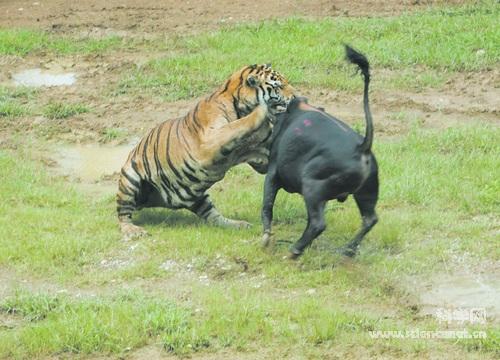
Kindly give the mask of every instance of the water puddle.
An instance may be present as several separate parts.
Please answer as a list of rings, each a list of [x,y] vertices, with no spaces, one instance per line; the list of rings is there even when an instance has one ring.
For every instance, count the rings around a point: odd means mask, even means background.
[[[52,157],[57,162],[56,173],[60,175],[65,176],[72,182],[77,184],[82,190],[96,194],[111,194],[116,192],[118,175],[130,152],[137,141],[137,139],[127,144],[115,146],[98,144],[80,145],[72,145],[62,146],[57,149]]]
[[[13,75],[12,77],[16,86],[40,87],[44,86],[48,87],[55,86],[64,86],[73,85],[76,81],[76,75],[73,73],[58,73],[58,74],[47,72],[43,72],[39,68],[22,71]]]
[[[62,147],[58,149],[58,153],[57,162],[63,174],[64,175],[76,178],[83,182],[91,183],[95,183],[110,177],[114,174],[119,172],[125,161],[134,144],[130,144],[116,146],[98,145],[94,144],[90,145],[75,145]]]
[[[476,308],[485,309],[488,317],[496,322],[500,321],[500,278],[499,274],[492,271],[491,273],[473,274],[468,273],[444,275],[438,277],[428,284],[420,294],[421,311],[423,315],[435,315],[437,311],[444,308],[467,309],[472,309]]]

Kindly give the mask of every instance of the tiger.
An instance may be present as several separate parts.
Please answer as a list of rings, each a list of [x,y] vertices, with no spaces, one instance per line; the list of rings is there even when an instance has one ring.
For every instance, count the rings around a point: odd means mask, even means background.
[[[250,226],[247,222],[224,217],[214,206],[207,191],[214,184],[222,179],[230,168],[238,164],[247,163],[259,173],[266,173],[269,153],[269,143],[276,114],[285,111],[288,104],[295,96],[295,90],[284,76],[275,70],[269,64],[255,65],[244,67],[230,76],[225,83],[208,96],[203,98],[183,117],[164,121],[149,131],[131,151],[120,173],[116,198],[119,224],[124,240],[148,234],[143,228],[132,223],[132,216],[135,211],[149,207],[162,207],[172,209],[188,209],[207,222],[218,226],[239,228]]]

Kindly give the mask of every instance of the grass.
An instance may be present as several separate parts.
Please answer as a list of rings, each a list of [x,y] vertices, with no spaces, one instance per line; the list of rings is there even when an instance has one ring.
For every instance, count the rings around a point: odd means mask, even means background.
[[[2,101],[0,104],[0,117],[6,117],[10,118],[22,116],[27,114],[29,112],[26,108],[19,104],[15,102],[11,101]]]
[[[108,127],[110,128],[106,128],[101,132],[101,136],[100,141],[106,143],[114,140],[123,139],[125,138],[127,133],[125,129],[112,127]]]
[[[376,151],[379,155],[382,183],[380,204],[381,220],[370,236],[359,259],[375,273],[373,281],[378,284],[383,274],[391,274],[396,278],[401,274],[423,274],[436,271],[452,256],[448,249],[471,253],[473,257],[500,259],[496,245],[497,239],[491,235],[496,225],[489,220],[498,210],[498,201],[495,195],[499,189],[495,168],[499,134],[498,128],[477,126],[449,130],[443,133],[426,133],[416,130],[401,140],[377,144]],[[148,257],[148,263],[159,265],[170,252],[178,258],[195,264],[201,269],[212,269],[214,258],[208,254],[221,254],[225,259],[244,258],[248,263],[248,267],[276,279],[272,287],[287,288],[306,281],[312,287],[333,281],[329,267],[339,261],[331,251],[349,240],[358,228],[359,220],[356,207],[350,202],[343,204],[331,203],[328,208],[327,221],[330,225],[325,233],[303,257],[302,266],[313,273],[295,273],[292,268],[274,260],[286,254],[286,247],[276,247],[276,253],[254,255],[260,229],[253,229],[251,238],[241,238],[239,234],[199,225],[194,228],[187,224],[199,222],[189,214],[149,210],[138,214],[137,221],[153,232],[156,242],[144,244],[144,252],[158,254],[156,259]],[[217,205],[223,213],[259,224],[258,212],[254,210],[260,208],[260,180],[238,169],[227,176],[224,183],[217,184],[212,191]],[[301,197],[279,193],[275,213],[276,224],[274,229],[277,239],[295,239],[305,226],[305,211]],[[137,271],[126,276],[146,276],[139,265]],[[155,277],[157,269],[152,266],[150,275]],[[236,276],[234,269],[224,276]],[[449,228],[450,223],[456,224],[455,228]]]
[[[31,115],[35,113],[41,113],[46,117],[50,119],[65,119],[79,114],[86,113],[90,111],[89,107],[84,104],[78,103],[71,103],[51,102],[42,107],[35,107],[32,105],[36,99],[37,95],[39,91],[37,90],[26,87],[12,87],[0,86],[0,117],[10,118]]]
[[[51,102],[44,107],[43,112],[44,116],[50,119],[64,119],[80,114],[89,112],[90,110],[86,105],[82,104],[70,104],[55,102]]]
[[[372,329],[380,321],[368,319],[364,314],[350,314],[331,308],[325,308],[318,299],[311,297],[304,299],[297,307],[290,299],[277,304],[267,303],[248,290],[244,299],[235,289],[229,289],[228,295],[221,297],[218,289],[216,294],[210,290],[205,297],[210,314],[193,315],[190,311],[162,298],[152,298],[136,292],[124,293],[106,298],[86,298],[77,300],[66,295],[33,294],[21,290],[0,304],[0,311],[18,316],[25,323],[21,328],[4,333],[0,340],[0,356],[27,357],[38,356],[63,351],[68,353],[83,354],[104,353],[123,354],[132,349],[146,345],[151,339],[160,344],[166,351],[181,355],[209,347],[220,348],[232,346],[247,346],[248,342],[258,341],[267,344],[281,343],[279,338],[310,344],[320,344],[337,338],[342,332],[356,333]]]
[[[260,63],[272,63],[275,68],[282,71],[293,84],[300,86],[330,88],[338,90],[351,90],[360,88],[359,81],[345,65],[342,43],[349,43],[368,54],[374,68],[391,70],[383,77],[374,77],[374,90],[379,86],[417,90],[427,87],[441,87],[451,73],[458,71],[475,71],[487,69],[499,63],[500,51],[497,45],[497,21],[500,11],[495,1],[487,1],[479,4],[443,9],[434,9],[396,17],[342,18],[316,20],[294,19],[283,19],[229,27],[215,32],[171,40],[165,45],[172,54],[151,61],[145,66],[128,75],[122,82],[117,93],[148,90],[169,100],[189,98],[206,93],[222,83],[232,73],[245,64]]]
[[[31,113],[31,109],[28,104],[36,95],[36,91],[28,88],[15,88],[3,86],[0,86],[0,117],[13,118],[22,116],[27,115]]]
[[[207,226],[185,211],[143,210],[136,217],[136,222],[146,227],[152,236],[131,244],[120,242],[116,224],[113,196],[88,199],[59,181],[46,175],[39,166],[6,151],[0,152],[0,193],[8,194],[0,205],[0,266],[13,269],[16,273],[69,287],[68,295],[58,295],[22,290],[0,304],[0,312],[19,319],[18,327],[0,329],[0,356],[26,358],[64,353],[122,355],[131,350],[153,343],[178,355],[229,348],[235,351],[252,351],[263,348],[291,349],[310,358],[320,358],[332,348],[347,349],[355,344],[379,354],[388,351],[401,355],[419,353],[424,357],[436,351],[440,354],[450,350],[490,357],[498,341],[498,331],[491,323],[481,329],[488,332],[488,338],[477,341],[464,341],[460,347],[445,341],[414,342],[395,339],[381,348],[380,340],[370,339],[367,331],[390,329],[433,329],[437,324],[431,319],[416,318],[406,305],[407,290],[402,284],[405,276],[426,277],[453,265],[453,254],[468,254],[473,264],[500,259],[492,218],[498,215],[499,182],[495,175],[500,144],[500,131],[497,127],[478,123],[440,131],[416,129],[396,140],[375,142],[381,170],[380,222],[367,238],[357,259],[352,263],[334,254],[333,249],[347,242],[359,226],[359,216],[353,202],[329,204],[327,214],[328,229],[297,262],[284,261],[286,246],[277,245],[268,251],[259,250],[260,227],[238,231]],[[262,178],[246,168],[237,167],[211,190],[214,201],[224,214],[259,224]],[[305,211],[300,197],[280,192],[275,209],[275,239],[296,239],[305,225]],[[124,284],[136,281],[158,290],[111,295]],[[189,301],[171,291],[161,291],[161,281],[168,281],[181,295],[183,286],[189,289]],[[88,288],[97,296],[73,297],[73,286]],[[396,310],[396,314],[384,319],[382,303]],[[161,267],[168,261],[174,264],[170,269]],[[103,266],[103,259],[107,261],[117,266]]]
[[[61,192],[62,183],[43,175],[40,168],[24,161],[20,161],[3,152],[0,154],[1,182],[1,193],[7,195],[0,206],[2,214],[0,218],[0,241],[2,249],[0,253],[0,265],[16,264],[17,268],[31,271],[35,274],[50,274],[63,278],[85,272],[84,268],[95,260],[95,256],[109,247],[118,238],[114,232],[113,215],[103,216],[107,211],[104,207],[94,208],[93,204],[83,201],[83,196],[70,189]]]
[[[452,272],[465,264],[455,259],[465,259],[471,269],[500,261],[498,227],[500,183],[498,177],[499,127],[472,119],[469,124],[443,130],[425,130],[403,110],[392,115],[392,121],[413,123],[410,133],[392,139],[376,138],[375,150],[381,171],[381,189],[378,210],[380,221],[367,237],[356,260],[343,259],[333,251],[356,233],[361,221],[353,200],[327,205],[327,230],[297,262],[284,261],[288,245],[280,242],[266,251],[260,250],[260,215],[263,178],[244,166],[234,168],[210,190],[215,204],[224,215],[253,222],[254,227],[243,230],[222,229],[204,224],[186,210],[145,209],[135,215],[134,221],[147,229],[152,236],[131,242],[122,242],[118,231],[114,195],[92,196],[51,175],[33,159],[42,151],[23,137],[14,151],[0,150],[0,272],[7,274],[6,297],[0,299],[0,358],[91,357],[125,357],[148,344],[183,358],[195,352],[226,352],[237,359],[240,352],[256,352],[264,357],[291,357],[321,359],[336,354],[346,357],[494,358],[498,353],[500,335],[496,324],[461,327],[488,332],[485,340],[378,340],[370,338],[369,330],[442,330],[436,319],[419,316],[416,295],[421,289],[408,289],[408,277],[422,283],[445,271]],[[373,89],[422,89],[442,86],[455,71],[479,71],[498,66],[499,50],[496,45],[498,4],[489,1],[451,8],[440,8],[388,18],[284,19],[230,27],[214,32],[139,45],[166,49],[167,56],[153,60],[126,77],[117,92],[151,92],[170,100],[201,95],[218,85],[243,63],[270,62],[299,86],[359,91],[361,82],[343,60],[341,42],[348,42],[368,53],[375,72]],[[0,29],[0,55],[65,55],[107,51],[129,45],[120,39],[79,40],[26,30]],[[29,89],[0,87],[0,115],[3,129],[11,128],[15,117],[41,114],[51,119],[62,119],[90,111],[84,104],[54,103],[32,107],[38,92]],[[296,240],[307,223],[302,197],[279,192],[275,210],[274,240]],[[117,141],[125,135],[120,128],[106,127],[99,135],[102,142]],[[363,123],[354,126],[362,132]],[[14,292],[9,283],[18,284]]]
[[[101,39],[76,39],[69,37],[64,37],[51,35],[45,32],[27,29],[5,29],[0,28],[0,55],[9,55],[24,56],[43,52],[47,52],[61,55],[78,54],[101,53],[120,47],[122,44],[122,39],[115,36],[108,37]]]
[[[34,295],[24,292],[19,292],[11,298],[7,299],[0,309],[6,312],[21,316],[26,322],[25,326],[4,336],[0,341],[0,357],[31,357],[60,352],[90,354],[98,352],[122,354],[133,348],[145,345],[148,338],[160,335],[166,337],[175,335],[179,336],[188,325],[189,312],[178,307],[170,301],[161,301],[133,293],[125,293],[106,299],[91,299],[75,300],[65,296],[55,296],[42,293]]]

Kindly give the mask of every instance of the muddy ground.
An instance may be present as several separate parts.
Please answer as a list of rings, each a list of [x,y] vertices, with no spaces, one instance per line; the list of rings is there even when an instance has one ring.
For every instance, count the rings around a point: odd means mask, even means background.
[[[444,1],[421,0],[385,1],[371,0],[367,1],[325,0],[284,0],[270,1],[214,0],[210,1],[142,0],[89,0],[77,2],[61,0],[2,0],[0,4],[0,26],[35,27],[45,30],[81,33],[85,34],[102,31],[112,32],[117,31],[123,34],[139,35],[143,33],[158,33],[173,32],[184,33],[200,32],[216,28],[223,23],[236,23],[283,17],[298,16],[317,17],[342,15],[349,16],[392,15],[423,8],[433,4],[446,3],[464,3],[460,0]]]
[[[58,125],[56,133],[50,135],[54,151],[41,157],[57,173],[80,185],[88,191],[100,194],[110,194],[114,191],[116,175],[130,148],[145,131],[161,121],[184,114],[198,99],[186,100],[169,103],[146,96],[101,96],[118,83],[124,70],[131,69],[161,55],[157,53],[136,53],[132,51],[123,51],[100,55],[78,55],[57,57],[41,54],[24,57],[0,56],[0,84],[12,85],[14,74],[25,69],[40,68],[54,73],[69,72],[76,74],[76,84],[69,86],[43,88],[38,97],[40,104],[52,101],[73,103],[80,102],[87,104],[94,110],[90,113],[75,116]],[[56,33],[98,37],[114,34],[127,37],[143,38],[173,33],[183,35],[216,29],[222,25],[296,15],[309,17],[393,15],[424,8],[440,1],[351,1],[301,0],[255,1],[219,0],[210,1],[96,0],[73,2],[61,0],[2,0],[0,4],[0,27],[29,27]],[[426,90],[422,92],[409,92],[385,90],[373,92],[371,99],[373,113],[376,119],[376,137],[396,137],[407,132],[414,120],[428,128],[444,128],[471,121],[484,121],[498,124],[500,108],[500,72],[497,67],[478,73],[462,73],[450,77],[443,90]],[[490,265],[471,274],[444,277],[436,283],[419,284],[424,291],[421,298],[425,311],[432,312],[433,308],[444,305],[469,306],[471,297],[481,297],[487,304],[499,291],[498,277],[490,274],[500,274],[498,263]],[[360,96],[330,90],[305,88],[300,90],[315,104],[321,104],[330,112],[352,124],[363,117]],[[32,131],[49,120],[40,115],[20,118],[15,127],[0,127],[0,148],[17,146],[12,140],[21,131]],[[17,281],[22,281],[35,289],[48,289],[62,290],[51,284],[31,283],[29,279],[18,279],[14,273],[0,271],[0,293],[5,295]],[[123,129],[126,136],[105,145],[99,144],[103,139],[103,131],[107,128]],[[137,353],[137,358],[158,357],[157,349],[144,348]],[[383,79],[390,70],[374,70],[372,79]],[[104,166],[93,167],[94,159],[104,153],[106,158]],[[498,321],[498,300],[492,306]],[[398,121],[402,113],[407,121]],[[213,358],[225,358],[222,353]],[[456,283],[456,279],[461,277],[463,281]]]

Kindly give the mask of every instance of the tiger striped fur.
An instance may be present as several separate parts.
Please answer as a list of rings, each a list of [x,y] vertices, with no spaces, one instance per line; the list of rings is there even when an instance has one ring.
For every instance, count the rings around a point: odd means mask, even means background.
[[[266,145],[270,137],[272,129],[272,120],[277,112],[283,111],[294,96],[294,90],[283,76],[267,65],[251,65],[243,68],[234,74],[216,91],[202,100],[184,117],[165,121],[148,132],[131,152],[121,171],[117,196],[117,212],[122,233],[126,239],[146,233],[142,228],[132,224],[132,212],[145,207],[165,207],[173,209],[186,208],[211,223],[224,226],[242,227],[250,224],[226,218],[217,211],[206,192],[215,183],[221,180],[230,167],[246,162],[261,174],[266,171],[269,152]]]

